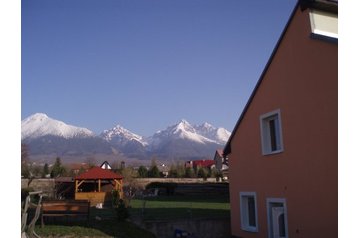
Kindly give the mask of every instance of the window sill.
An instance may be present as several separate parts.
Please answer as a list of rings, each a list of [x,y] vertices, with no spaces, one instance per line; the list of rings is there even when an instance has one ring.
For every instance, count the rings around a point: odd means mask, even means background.
[[[258,232],[258,228],[256,227],[242,227],[240,228],[244,231],[250,232],[254,232],[257,233]]]
[[[263,152],[262,156],[263,155],[266,156],[278,154],[283,152],[285,150],[282,149],[280,150],[279,150],[268,152]]]

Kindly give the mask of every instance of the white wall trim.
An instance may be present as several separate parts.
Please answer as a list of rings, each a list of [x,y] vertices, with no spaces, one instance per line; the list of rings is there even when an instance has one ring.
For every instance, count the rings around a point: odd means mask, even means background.
[[[310,10],[309,15],[312,33],[316,34],[330,37],[338,39],[338,15],[321,11],[315,10]]]
[[[258,232],[258,214],[257,203],[257,199],[256,192],[240,192],[240,213],[241,229],[246,231],[253,232]],[[255,227],[251,226],[248,226],[244,221],[246,218],[247,214],[243,212],[246,210],[244,206],[246,206],[243,202],[243,197],[249,197],[247,196],[252,196],[254,197],[255,205],[255,221],[256,225]]]
[[[281,110],[279,109],[277,109],[270,112],[264,114],[260,116],[259,121],[260,119],[260,129],[261,143],[262,155],[268,155],[280,153],[284,151],[283,137],[282,133],[282,129]],[[267,141],[268,139],[264,137],[267,136],[267,132],[266,132],[264,127],[265,119],[277,115],[278,119],[278,124],[279,126],[278,130],[280,142],[280,148],[274,151],[269,150],[267,147],[268,142]]]

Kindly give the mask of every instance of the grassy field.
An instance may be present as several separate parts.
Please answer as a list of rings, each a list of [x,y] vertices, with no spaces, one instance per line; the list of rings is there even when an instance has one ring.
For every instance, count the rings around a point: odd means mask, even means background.
[[[225,195],[191,196],[176,195],[174,196],[168,196],[148,197],[144,200],[140,199],[135,199],[131,201],[131,207],[129,210],[131,218],[140,218],[146,220],[161,220],[184,219],[197,218],[195,219],[216,218],[230,218],[230,208],[229,197]],[[42,237],[64,237],[68,238],[73,237],[111,237],[134,238],[140,237],[155,238],[153,234],[140,228],[132,223],[127,221],[121,222],[118,221],[114,210],[109,208],[101,209],[92,208],[90,215],[90,223],[84,220],[72,219],[68,220],[64,219],[52,220],[45,221],[45,227],[36,226],[35,231]],[[145,202],[145,209],[142,208]]]
[[[146,220],[158,220],[177,219],[200,218],[226,218],[230,217],[230,208],[229,197],[226,195],[215,195],[206,196],[200,195],[184,196],[177,195],[175,196],[168,196],[148,197],[143,200],[141,199],[136,199],[131,201],[131,206],[130,213],[134,216],[142,216]]]
[[[103,237],[105,238],[110,237],[133,238],[142,237],[155,238],[155,235],[147,231],[142,229],[135,225],[127,221],[121,222],[117,221],[116,215],[113,209],[98,209],[92,208],[90,215],[90,222],[82,220],[74,219],[69,220],[63,219],[54,220],[45,222],[44,228],[41,228],[39,225],[35,227],[35,232],[42,237],[64,237],[68,238],[81,237]]]

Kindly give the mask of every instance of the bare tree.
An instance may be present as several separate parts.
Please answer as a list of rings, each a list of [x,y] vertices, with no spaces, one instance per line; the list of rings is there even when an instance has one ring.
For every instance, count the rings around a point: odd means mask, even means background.
[[[89,166],[87,167],[92,168],[96,166],[97,166],[98,162],[97,161],[94,157],[87,157],[85,161],[85,163]]]
[[[30,176],[29,160],[28,156],[29,152],[28,146],[26,144],[22,143],[21,146],[21,175],[25,178],[29,178]]]

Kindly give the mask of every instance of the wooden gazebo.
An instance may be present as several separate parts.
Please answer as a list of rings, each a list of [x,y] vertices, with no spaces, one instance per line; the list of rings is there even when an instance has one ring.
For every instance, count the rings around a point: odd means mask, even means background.
[[[118,191],[120,198],[123,198],[123,176],[115,173],[107,169],[103,169],[99,167],[93,167],[93,168],[75,177],[75,200],[86,200],[90,201],[91,206],[101,203],[103,204],[107,202],[108,203],[112,201],[112,191]]]

